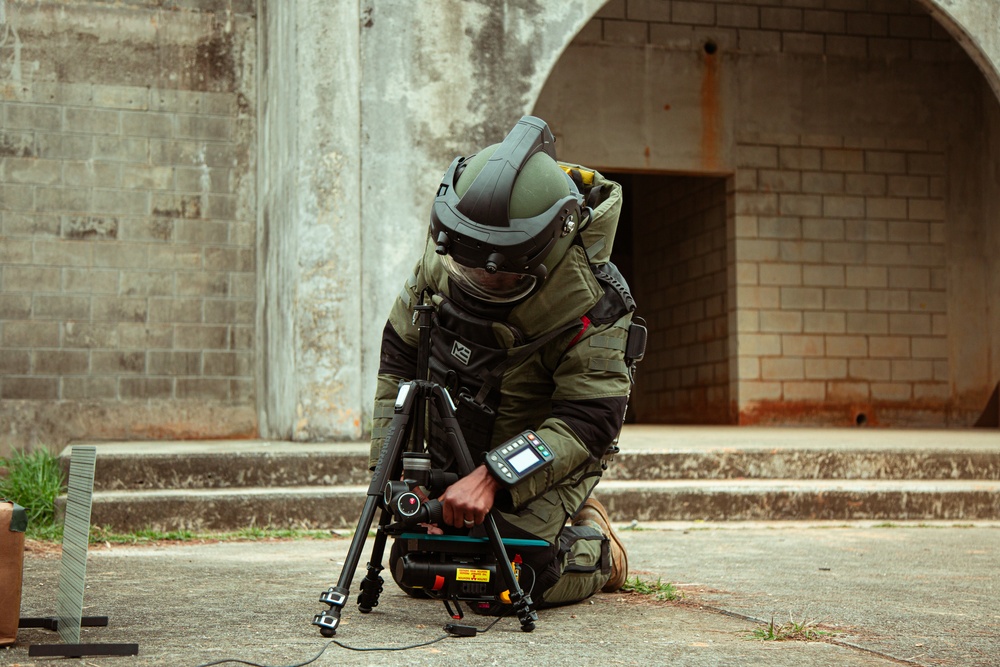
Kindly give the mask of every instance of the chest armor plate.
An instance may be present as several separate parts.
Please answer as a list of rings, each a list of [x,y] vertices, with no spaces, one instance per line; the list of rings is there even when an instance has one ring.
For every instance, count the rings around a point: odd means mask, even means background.
[[[433,318],[429,364],[430,380],[447,388],[457,406],[456,415],[474,462],[480,464],[489,449],[501,396],[501,372],[494,374],[507,360],[509,351],[498,342],[494,327],[507,325],[473,315],[442,295]],[[453,461],[451,453],[432,444],[441,441],[441,427],[436,419],[431,419],[431,454],[435,464],[447,469]],[[511,330],[516,342],[517,333]]]

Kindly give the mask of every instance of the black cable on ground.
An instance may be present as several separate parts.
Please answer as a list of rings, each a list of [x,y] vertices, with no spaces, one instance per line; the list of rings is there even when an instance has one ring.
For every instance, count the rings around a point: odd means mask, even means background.
[[[396,647],[354,647],[346,645],[334,640],[331,642],[342,648],[355,651],[400,651],[427,646],[442,641],[452,635],[446,634],[435,639],[425,642],[406,646]]]
[[[452,635],[446,634],[434,639],[426,642],[397,647],[355,647],[344,644],[336,640],[331,640],[312,658],[304,662],[294,664],[280,667],[303,667],[312,663],[319,659],[330,646],[335,644],[339,647],[349,650],[362,652],[373,651],[400,651],[423,647],[439,642],[451,636]],[[210,667],[226,663],[234,663],[246,665],[250,667],[276,667],[239,659],[229,658],[202,664],[196,667]]]
[[[400,651],[423,647],[434,644],[450,637],[460,636],[450,632],[427,642],[397,647],[355,647],[344,644],[336,640],[331,640],[312,658],[304,662],[279,667],[304,667],[318,660],[332,644],[344,649],[361,652],[380,651]],[[229,658],[231,659],[223,659],[199,665],[196,667],[211,667],[226,663],[234,663],[246,665],[250,667],[276,667],[239,659]],[[483,629],[474,628],[468,625],[470,630],[475,630],[475,634],[481,634],[487,632],[501,620],[508,617],[513,610],[513,607],[496,618]],[[532,583],[527,592],[529,597],[535,583],[535,573],[533,569],[525,565],[532,575]]]
[[[213,667],[213,666],[231,662],[250,666],[251,667],[271,667],[269,666],[239,659],[230,658],[228,659],[223,659],[199,665],[196,667]],[[309,660],[284,667],[303,667],[314,662],[320,658],[330,645],[336,643],[335,640],[331,640],[320,650],[318,654]]]

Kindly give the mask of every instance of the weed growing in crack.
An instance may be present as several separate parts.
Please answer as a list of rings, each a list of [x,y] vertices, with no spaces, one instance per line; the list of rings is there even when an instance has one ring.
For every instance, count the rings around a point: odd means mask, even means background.
[[[675,586],[668,582],[664,582],[659,577],[655,582],[642,580],[638,577],[634,577],[626,579],[621,589],[622,591],[635,593],[652,596],[657,600],[664,601],[674,601],[682,598],[683,594],[677,590]]]
[[[828,631],[817,629],[815,621],[796,622],[790,617],[788,622],[777,626],[772,615],[770,622],[763,627],[754,629],[749,638],[764,641],[815,641],[834,634]]]

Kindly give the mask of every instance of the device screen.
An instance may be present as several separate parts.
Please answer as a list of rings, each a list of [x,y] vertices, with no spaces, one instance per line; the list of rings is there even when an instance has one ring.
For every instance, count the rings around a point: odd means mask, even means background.
[[[531,448],[526,448],[515,455],[508,460],[509,464],[519,475],[532,466],[541,460],[538,456]]]

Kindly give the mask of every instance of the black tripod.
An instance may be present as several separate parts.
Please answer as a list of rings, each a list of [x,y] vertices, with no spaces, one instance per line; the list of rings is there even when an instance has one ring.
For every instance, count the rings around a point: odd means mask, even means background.
[[[398,484],[403,472],[403,454],[412,437],[414,450],[423,451],[424,419],[426,410],[434,410],[461,476],[468,475],[475,467],[456,416],[456,407],[447,390],[438,384],[421,379],[401,384],[394,407],[394,415],[384,439],[379,459],[367,492],[367,497],[338,583],[320,595],[320,600],[331,608],[317,614],[312,621],[326,638],[335,635],[365,543],[377,509],[382,508],[367,573],[360,586],[358,608],[361,613],[369,613],[378,603],[383,586],[382,561],[387,538],[400,524],[390,524],[393,514],[390,500],[392,483]],[[492,511],[486,515],[483,526],[499,572],[507,589],[512,608],[519,618],[523,632],[533,631],[538,618],[529,595],[522,590],[513,566],[507,557]],[[422,304],[415,307],[420,329],[418,367],[426,374],[432,306]],[[421,516],[410,516],[404,526],[424,521],[431,522],[440,521],[440,503],[434,499],[421,506]]]

